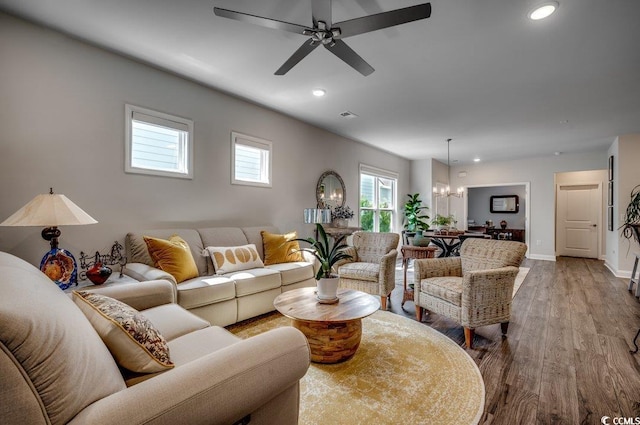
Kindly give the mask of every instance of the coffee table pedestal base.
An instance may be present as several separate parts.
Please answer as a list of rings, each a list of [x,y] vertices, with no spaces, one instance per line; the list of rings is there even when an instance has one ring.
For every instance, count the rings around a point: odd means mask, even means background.
[[[362,323],[361,319],[356,319],[347,321],[335,322],[292,320],[292,325],[303,333],[306,337],[310,346],[311,356],[311,361],[324,364],[338,363],[350,359],[356,352],[360,344],[362,333]]]

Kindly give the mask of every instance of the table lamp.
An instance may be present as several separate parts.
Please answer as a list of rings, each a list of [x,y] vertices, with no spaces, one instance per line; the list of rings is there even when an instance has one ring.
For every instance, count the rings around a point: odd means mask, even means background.
[[[42,259],[40,266],[40,270],[56,283],[62,290],[66,289],[77,282],[77,264],[73,255],[68,251],[58,247],[58,239],[61,233],[57,226],[66,225],[77,225],[94,224],[98,222],[90,216],[65,196],[61,194],[54,194],[51,187],[49,194],[40,194],[0,224],[0,226],[45,226],[41,234],[44,239],[50,242],[51,250],[46,253]]]

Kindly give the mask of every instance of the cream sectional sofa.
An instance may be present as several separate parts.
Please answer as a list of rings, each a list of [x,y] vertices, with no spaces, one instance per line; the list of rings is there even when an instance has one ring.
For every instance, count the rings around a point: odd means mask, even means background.
[[[256,227],[214,227],[194,229],[187,228],[146,230],[128,233],[125,240],[125,245],[129,261],[124,272],[129,276],[140,281],[159,279],[165,279],[173,283],[178,304],[200,317],[218,326],[225,326],[275,310],[272,302],[282,292],[300,287],[315,286],[315,273],[317,266],[313,257],[303,252],[306,261],[276,264],[225,274],[216,274],[212,260],[204,248],[211,247],[235,247],[254,243],[261,259],[265,259],[261,231],[277,234],[281,233],[278,228],[271,226],[258,226]],[[178,235],[188,243],[197,266],[199,276],[177,284],[173,276],[154,267],[154,263],[150,256],[143,236],[167,239],[173,235]]]
[[[166,339],[173,368],[157,373],[139,374],[125,373],[111,354],[113,339],[105,343],[83,309],[35,267],[12,255],[0,251],[0,423],[5,425],[22,424],[225,424],[242,423],[261,424],[297,424],[299,408],[299,381],[306,373],[310,360],[308,345],[303,333],[291,327],[283,327],[243,340],[220,327],[213,326],[177,305],[173,285],[166,280],[127,283],[98,288],[90,291],[116,299],[138,310]]]

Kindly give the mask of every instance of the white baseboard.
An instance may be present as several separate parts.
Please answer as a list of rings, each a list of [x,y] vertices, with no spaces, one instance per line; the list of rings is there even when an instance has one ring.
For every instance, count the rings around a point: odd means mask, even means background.
[[[556,261],[556,257],[551,255],[531,254],[529,254],[527,258],[537,260],[553,261],[555,262]]]
[[[615,277],[629,279],[631,276],[631,270],[620,270],[614,269],[606,260],[604,264]]]

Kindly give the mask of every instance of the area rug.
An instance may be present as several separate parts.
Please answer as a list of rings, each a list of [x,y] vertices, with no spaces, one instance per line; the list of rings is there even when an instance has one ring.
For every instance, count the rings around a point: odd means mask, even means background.
[[[300,425],[339,424],[439,424],[477,424],[483,412],[485,393],[484,383],[478,368],[469,355],[450,339],[425,325],[386,311],[379,311],[363,320],[363,333],[361,345],[354,357],[346,362],[330,365],[312,363],[307,373],[301,381]],[[244,339],[277,327],[290,325],[290,320],[277,312],[267,316],[229,327],[230,331]]]

